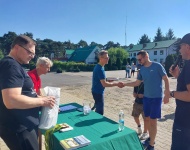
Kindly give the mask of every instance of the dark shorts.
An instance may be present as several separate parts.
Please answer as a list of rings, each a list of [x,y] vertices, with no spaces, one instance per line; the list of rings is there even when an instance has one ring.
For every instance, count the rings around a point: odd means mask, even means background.
[[[141,114],[144,119],[144,117],[143,104],[139,104],[135,102],[133,105],[132,116],[135,117],[139,117],[140,115]]]
[[[36,129],[29,130],[29,129],[22,132],[18,133],[13,132],[7,128],[3,126],[0,126],[0,136],[9,148],[11,150],[37,150],[39,149],[38,140],[38,136],[37,129],[38,131],[37,127]]]
[[[149,118],[153,119],[161,118],[161,110],[162,98],[150,98],[144,97],[143,100],[143,106],[145,117],[151,117]]]
[[[173,127],[172,136],[172,141],[171,150],[190,150],[190,126],[189,129],[188,129],[181,127],[180,127],[174,123]]]

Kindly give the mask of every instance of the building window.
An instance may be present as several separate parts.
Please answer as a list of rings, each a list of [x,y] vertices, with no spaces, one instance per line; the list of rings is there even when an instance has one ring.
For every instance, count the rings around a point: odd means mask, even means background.
[[[135,58],[136,54],[136,53],[134,53],[133,55]]]
[[[160,55],[163,55],[164,53],[164,51],[162,50],[160,50]]]
[[[157,51],[154,51],[154,55],[157,55]]]
[[[132,53],[130,55],[132,58]]]
[[[154,59],[155,62],[157,62],[157,59]]]

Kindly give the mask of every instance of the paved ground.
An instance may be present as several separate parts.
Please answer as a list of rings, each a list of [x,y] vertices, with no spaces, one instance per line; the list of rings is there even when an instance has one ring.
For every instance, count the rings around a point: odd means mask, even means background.
[[[162,118],[158,120],[158,131],[156,141],[155,149],[158,150],[170,150],[171,141],[171,137],[172,125],[174,117],[174,112],[175,104],[176,103],[172,102],[167,105],[164,105],[162,109],[163,114]],[[65,73],[59,74],[53,73],[49,73],[45,76],[42,76],[43,84],[43,86],[55,86],[59,87],[68,86],[78,86],[88,84],[86,85],[91,84],[91,79],[92,73],[88,72],[81,72],[77,73]],[[72,94],[67,93],[67,91],[63,91],[61,94],[61,103],[78,102],[76,103],[82,104],[83,100],[83,99],[77,97]],[[116,113],[113,114],[113,110],[109,108],[105,108],[105,115],[113,120],[117,121],[118,119],[118,114]],[[136,130],[136,126],[132,117],[131,118],[130,116],[125,118],[125,125],[135,130]],[[124,71],[110,71],[105,74],[110,77],[118,77],[122,78],[124,74]],[[0,150],[8,150],[4,142],[0,139]],[[171,86],[175,86],[176,82],[174,79],[170,78]],[[45,150],[44,145],[43,143],[43,150]]]

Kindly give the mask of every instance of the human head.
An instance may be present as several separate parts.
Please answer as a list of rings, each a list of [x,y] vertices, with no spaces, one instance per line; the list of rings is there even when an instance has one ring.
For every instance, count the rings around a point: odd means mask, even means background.
[[[190,58],[190,33],[189,33],[184,36],[183,37],[180,41],[179,43],[180,47],[180,52],[182,56],[182,59],[189,60]]]
[[[138,62],[142,65],[144,65],[149,61],[149,57],[148,53],[144,50],[142,50],[137,53],[137,58]]]
[[[108,64],[109,59],[108,52],[106,50],[102,50],[98,53],[99,63],[104,66],[106,64]]]
[[[39,57],[37,60],[36,66],[38,74],[41,75],[41,74],[45,74],[50,71],[50,67],[52,67],[53,63],[49,58],[45,57]]]
[[[34,58],[35,54],[35,50],[36,42],[29,37],[25,35],[21,35],[17,36],[14,40],[11,45],[11,50],[9,55],[19,62],[21,64],[28,64],[31,59]]]

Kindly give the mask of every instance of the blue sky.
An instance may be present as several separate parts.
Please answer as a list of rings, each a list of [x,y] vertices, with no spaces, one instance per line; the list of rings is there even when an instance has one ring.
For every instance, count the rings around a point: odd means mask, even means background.
[[[136,45],[140,38],[143,34],[147,34],[149,38],[153,39],[156,34],[158,27],[160,27],[163,34],[165,35],[169,28],[173,29],[175,36],[180,38],[185,34],[190,32],[190,0],[0,0],[0,36],[2,36],[9,31],[13,31],[17,34],[21,34],[27,32],[33,33],[34,39],[39,38],[42,40],[46,38],[53,39],[51,40],[64,42],[69,40],[74,43],[78,43],[81,39],[86,41],[89,45],[92,41],[105,45],[108,41],[119,42],[122,46],[126,44],[128,45],[132,43]],[[126,31],[126,41],[125,38],[125,29]]]

